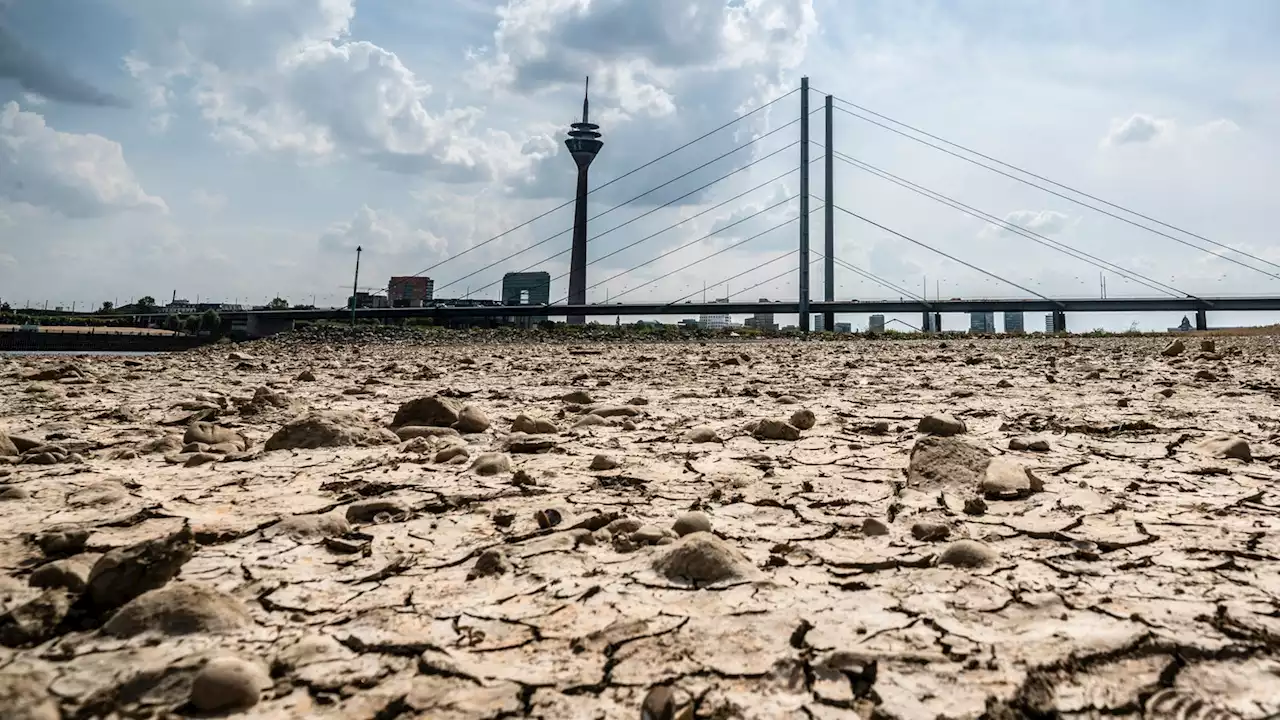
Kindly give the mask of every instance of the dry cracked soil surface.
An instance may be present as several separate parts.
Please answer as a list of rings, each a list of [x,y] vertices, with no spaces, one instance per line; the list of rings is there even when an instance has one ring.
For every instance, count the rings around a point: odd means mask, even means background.
[[[351,342],[299,335],[169,356],[7,359],[0,371],[0,715],[7,719],[192,717],[303,718],[1084,718],[1088,717],[1267,718],[1280,714],[1280,389],[1276,338],[1154,339],[640,343]]]

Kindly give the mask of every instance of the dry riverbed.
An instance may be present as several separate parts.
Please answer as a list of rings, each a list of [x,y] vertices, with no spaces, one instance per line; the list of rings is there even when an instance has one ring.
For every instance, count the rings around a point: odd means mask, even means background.
[[[1275,337],[1215,337],[1216,348],[1189,337],[1180,351],[1160,339],[671,343],[667,344],[329,343],[284,339],[146,358],[10,358],[0,370],[0,714],[7,719],[231,715],[246,718],[639,718],[644,704],[655,718],[864,718],[1171,717],[1194,700],[1248,720],[1280,712],[1280,389]]]

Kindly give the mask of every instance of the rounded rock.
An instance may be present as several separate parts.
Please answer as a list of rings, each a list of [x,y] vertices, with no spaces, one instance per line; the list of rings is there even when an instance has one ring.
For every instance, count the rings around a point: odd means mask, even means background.
[[[505,454],[493,452],[487,452],[479,455],[473,463],[471,468],[476,474],[484,476],[491,476],[506,473],[511,471],[510,459]]]
[[[967,432],[967,426],[963,421],[942,413],[935,413],[921,419],[918,426],[918,433],[947,437]]]
[[[815,426],[817,421],[816,416],[811,410],[805,409],[801,409],[794,412],[789,419],[790,424],[801,430],[808,430]]]
[[[682,537],[697,532],[710,532],[712,526],[709,516],[702,512],[698,511],[690,511],[681,514],[676,519],[671,528],[677,535]]]
[[[948,546],[938,557],[938,564],[964,568],[975,568],[993,565],[998,558],[998,554],[991,548],[985,544],[974,540],[959,540]]]
[[[265,670],[258,664],[235,657],[220,657],[211,660],[198,672],[193,680],[189,699],[193,707],[204,712],[212,712],[247,709],[257,704],[263,691],[271,686],[271,682]]]
[[[876,518],[867,518],[863,520],[861,527],[862,533],[867,536],[887,536],[890,532],[888,525],[882,521]]]
[[[593,457],[589,467],[590,470],[598,471],[611,470],[617,468],[620,464],[618,460],[606,454],[598,454]]]
[[[127,603],[111,617],[103,627],[103,632],[118,637],[131,637],[153,630],[168,635],[222,632],[244,628],[252,622],[247,610],[239,600],[216,589],[202,584],[187,582],[174,582],[162,587],[142,594]]]

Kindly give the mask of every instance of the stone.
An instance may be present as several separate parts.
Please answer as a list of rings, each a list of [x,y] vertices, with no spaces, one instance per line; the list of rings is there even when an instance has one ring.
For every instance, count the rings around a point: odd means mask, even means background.
[[[1200,351],[1207,353],[1216,353],[1216,345],[1214,339],[1200,339]]]
[[[89,537],[89,531],[81,529],[67,529],[63,530],[52,530],[42,533],[36,538],[36,542],[46,557],[53,557],[78,553],[83,550]]]
[[[342,515],[330,512],[321,514],[306,514],[290,516],[282,519],[269,529],[269,535],[284,535],[298,539],[316,539],[326,537],[338,537],[346,535],[351,532],[352,528],[348,520]]]
[[[1180,339],[1173,339],[1161,352],[1162,355],[1166,357],[1173,357],[1182,354],[1186,349],[1184,342]]]
[[[656,525],[650,524],[645,524],[631,534],[631,540],[638,544],[653,544],[664,538],[664,533],[662,529]]]
[[[1015,437],[1010,440],[1008,449],[1021,451],[1048,452],[1051,448],[1050,443],[1047,439],[1039,437]]]
[[[391,426],[396,427],[412,425],[439,427],[449,427],[458,421],[461,408],[455,400],[437,395],[414,399],[402,404],[395,414]]]
[[[86,598],[99,609],[111,609],[121,606],[145,593],[162,587],[176,576],[183,565],[193,557],[196,546],[190,525],[185,524],[180,530],[167,537],[143,541],[134,545],[109,551],[94,564],[87,580]]]
[[[608,421],[603,417],[596,415],[584,415],[573,424],[573,427],[577,428],[584,427],[603,426],[608,424]]]
[[[993,565],[999,557],[993,549],[981,542],[967,539],[956,541],[950,545],[938,556],[937,563],[941,565],[948,565],[963,568],[975,568]]]
[[[266,670],[258,663],[237,657],[225,656],[209,660],[193,677],[189,698],[191,706],[202,712],[220,712],[245,710],[257,704],[263,691],[273,685]]]
[[[554,434],[559,432],[559,428],[552,421],[541,418],[536,418],[522,414],[518,414],[514,420],[511,428],[512,432],[519,432],[527,434]]]
[[[935,413],[921,419],[917,427],[918,433],[943,437],[953,436],[967,432],[967,426],[963,421],[942,413]]]
[[[801,435],[800,429],[787,422],[776,419],[764,419],[756,423],[752,435],[758,439],[793,441],[800,439]]]
[[[612,470],[620,466],[619,461],[612,457],[605,454],[596,454],[593,458],[589,466],[589,470],[598,471]]]
[[[911,533],[914,538],[923,542],[934,542],[948,538],[951,532],[951,528],[947,525],[943,523],[927,521],[921,521],[913,524],[911,528]]]
[[[361,414],[342,411],[312,411],[288,422],[274,433],[264,444],[264,450],[269,451],[288,449],[312,449],[338,447],[365,447],[396,443],[401,440],[395,434],[376,426]]]
[[[1217,381],[1218,377],[1212,372],[1206,369],[1201,369],[1195,373],[1194,379],[1212,382]]]
[[[233,445],[239,450],[245,450],[249,446],[246,438],[236,431],[207,422],[195,421],[188,426],[182,438],[183,444],[200,443],[209,446],[225,443]]]
[[[985,496],[993,498],[1015,497],[1027,494],[1031,488],[1030,480],[1024,467],[1002,457],[996,457],[991,459],[986,468],[980,484],[980,489]]]
[[[459,411],[457,421],[451,426],[462,433],[482,433],[490,427],[490,421],[483,411],[478,406],[467,404]]]
[[[592,396],[586,390],[576,390],[563,395],[560,399],[564,402],[572,404],[583,405],[590,405],[594,403]]]
[[[246,628],[253,623],[246,607],[236,598],[205,584],[190,582],[174,582],[169,585],[140,594],[113,614],[103,627],[104,632],[113,636],[127,638],[151,631],[165,635],[218,634]]]
[[[634,406],[628,405],[594,405],[586,409],[586,414],[598,416],[603,418],[614,417],[631,417],[639,415],[641,411]]]
[[[671,529],[678,535],[682,537],[697,532],[710,532],[712,527],[711,520],[705,513],[698,511],[689,511],[680,514],[674,522]]]
[[[1194,446],[1195,450],[1201,454],[1211,457],[1226,459],[1235,459],[1250,463],[1252,459],[1251,447],[1248,442],[1242,438],[1227,434],[1218,434],[1209,437]]]
[[[20,455],[20,452],[8,434],[0,429],[0,456],[7,457],[15,457]]]
[[[412,514],[411,508],[403,501],[396,499],[380,499],[374,498],[355,502],[348,506],[345,515],[347,520],[351,523],[371,523],[396,522],[407,520]]]
[[[1002,389],[1007,389],[1013,387],[1013,383],[1006,379],[1001,379],[996,383],[996,387]]]
[[[753,576],[754,568],[748,558],[740,551],[708,532],[695,532],[684,536],[676,542],[666,547],[652,562],[653,570],[669,580],[700,585],[743,579]]]
[[[879,536],[886,536],[890,534],[889,526],[884,522],[876,518],[865,518],[861,524],[861,530],[863,534],[870,537]]]
[[[316,375],[310,370],[304,370],[295,377],[295,381],[304,382],[312,382],[316,381]]]
[[[458,430],[450,427],[439,427],[410,425],[396,428],[394,432],[396,436],[399,440],[411,440],[421,438],[455,438],[460,437]]]
[[[543,435],[529,435],[522,433],[512,433],[507,437],[505,444],[508,451],[513,453],[530,454],[545,452],[555,447],[557,443],[554,437]]]
[[[67,558],[51,561],[35,569],[27,579],[31,587],[50,589],[60,588],[79,595],[87,586],[88,578],[94,564],[100,558],[100,554],[86,553]]]
[[[10,666],[0,671],[0,706],[4,711],[5,720],[61,720],[62,716],[57,703],[49,690],[51,678],[42,678],[30,672],[21,672]]]
[[[721,442],[721,438],[718,435],[715,430],[707,426],[697,426],[686,431],[682,438],[684,442],[693,443],[706,443]]]
[[[506,454],[495,452],[485,452],[476,457],[471,467],[472,471],[481,476],[492,476],[511,472],[511,464],[510,459]]]
[[[808,430],[812,428],[816,425],[816,416],[811,410],[805,409],[801,409],[794,412],[791,416],[788,422],[799,430]]]
[[[16,606],[0,615],[0,646],[15,648],[27,647],[39,644],[53,637],[57,629],[71,609],[73,596],[62,588],[47,590],[25,603]]]
[[[992,457],[990,452],[983,448],[971,445],[958,438],[927,435],[917,439],[911,451],[907,474],[907,486],[913,489],[930,492],[945,488],[970,490],[978,486]]]
[[[503,551],[497,548],[490,548],[481,553],[466,579],[471,580],[482,577],[490,577],[505,574],[513,571],[513,567]]]
[[[433,460],[437,463],[465,463],[469,458],[470,454],[468,448],[463,445],[450,445],[439,450],[435,455]]]

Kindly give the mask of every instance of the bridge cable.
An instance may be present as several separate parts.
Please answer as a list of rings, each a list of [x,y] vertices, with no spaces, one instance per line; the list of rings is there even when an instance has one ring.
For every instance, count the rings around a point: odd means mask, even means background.
[[[734,296],[748,292],[756,288],[766,284],[784,278],[796,270],[792,268],[746,288],[734,292],[729,294],[730,298]],[[810,267],[823,258],[820,254],[819,256],[810,262]],[[787,256],[798,253],[798,249],[789,252]]]
[[[678,273],[683,272],[704,261],[747,243],[798,220],[798,216],[784,221],[750,237],[726,247],[709,255],[689,263],[683,267],[664,274],[632,288],[626,290],[612,297],[620,297],[647,286]],[[660,256],[629,269],[622,274],[633,271],[664,256]],[[820,206],[810,211],[811,215],[822,207]],[[788,202],[798,196],[789,197]],[[670,255],[670,252],[663,255]]]
[[[791,169],[717,204],[706,208],[691,216],[682,219],[658,231],[620,248],[606,255],[588,262],[587,267],[667,232],[782,179],[797,171]],[[707,188],[772,156],[798,145],[797,141],[781,149],[754,161],[667,203],[602,232],[588,239],[588,243],[644,217],[676,203]],[[571,252],[572,247],[542,259],[516,272],[525,272]],[[481,292],[502,282],[501,278],[481,287],[475,292]],[[480,270],[487,269],[514,257],[520,253],[514,253]],[[554,282],[567,276],[569,271],[554,278],[549,282]],[[592,285],[588,290],[596,286]]]
[[[727,122],[680,146],[591,189],[587,194],[592,194],[626,178],[690,147],[754,114],[775,104],[797,92],[797,88],[775,98]],[[568,201],[562,204],[486,240],[478,244],[465,249],[410,276],[415,277],[420,276],[448,262],[523,228],[564,208],[572,205],[575,201]]]
[[[687,172],[588,218],[588,222],[593,221],[711,165],[728,156],[752,145],[779,131],[786,129],[791,125],[799,122],[798,119],[768,132],[709,161]],[[682,196],[667,202],[606,232],[610,232],[647,215],[669,206],[722,180],[797,145],[798,141],[753,161],[709,183]],[[565,234],[572,232],[574,228],[570,227],[520,250],[514,252],[469,274],[451,281],[436,289],[437,293],[441,290],[503,263],[538,246],[559,238]]]
[[[838,205],[832,204],[835,209],[907,241],[925,248],[974,270],[1045,300],[1061,307],[1065,307],[1062,302],[1055,300],[1035,291],[958,258],[899,232],[893,230],[863,216],[848,210]]]
[[[1200,235],[1082,191],[972,149],[884,115],[852,102],[833,96],[834,100],[938,141],[1037,179],[1170,229],[1280,269],[1280,264],[1275,263]],[[840,109],[844,112],[909,138],[953,155],[947,150],[936,146],[846,110]],[[1121,217],[1111,216],[1157,234],[1164,234]],[[974,163],[993,171],[1001,172],[965,157],[954,155],[961,159]],[[1021,182],[1028,182],[1020,178],[1009,176]],[[1045,188],[1032,184],[1032,186],[1051,192]],[[1069,198],[1064,198],[1075,202],[1079,202]]]
[[[932,305],[925,296],[918,295],[913,292],[895,285],[886,279],[880,277],[870,272],[857,267],[849,263],[838,257],[832,257],[833,261],[871,281],[922,303],[927,307],[932,309]],[[820,202],[825,202],[822,198],[811,194],[812,197]],[[819,254],[819,257],[825,257]]]
[[[1226,256],[1169,234],[1069,196],[964,156],[940,146],[910,135],[884,124],[837,106],[834,107],[838,111],[878,126],[917,142],[923,144],[960,159],[1040,190],[1083,207],[1090,209],[1162,237],[1266,275],[1279,280],[1280,275],[1258,268],[1231,257]],[[1245,252],[1223,245],[1227,249],[1268,264],[1276,265]],[[1210,241],[1218,246],[1222,244]]]
[[[732,276],[721,280],[709,286],[714,287],[730,282],[750,273],[788,257],[799,252],[798,249],[789,251]],[[696,295],[698,291],[689,294],[671,301],[666,305],[671,306]]]
[[[999,226],[1003,229],[1020,235],[1049,248],[1083,261],[1099,269],[1108,270],[1159,292],[1177,297],[1201,298],[1132,270],[1128,269],[1056,240],[1047,237],[967,205],[959,201],[840,152],[834,150],[834,157],[867,172],[974,217]]]

